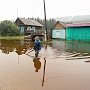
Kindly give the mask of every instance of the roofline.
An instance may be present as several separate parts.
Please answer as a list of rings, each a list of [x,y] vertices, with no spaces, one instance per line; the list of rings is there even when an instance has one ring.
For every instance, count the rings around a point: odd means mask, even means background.
[[[63,25],[62,24],[60,21],[57,21],[56,23],[51,30],[53,30],[53,29],[57,24],[57,23],[61,24],[62,26],[62,27],[67,28]]]
[[[79,27],[90,26],[90,22],[86,23],[76,23],[70,24],[66,24],[66,27]]]
[[[29,20],[25,18],[18,18],[20,17],[16,18],[19,19],[24,25],[31,26],[43,27],[43,25],[37,21],[40,25],[35,25],[25,24],[22,20],[22,19]],[[33,21],[35,21],[34,19]]]

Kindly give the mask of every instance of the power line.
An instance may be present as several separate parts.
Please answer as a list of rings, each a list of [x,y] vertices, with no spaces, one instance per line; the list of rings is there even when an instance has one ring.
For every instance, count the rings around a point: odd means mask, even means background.
[[[75,7],[72,3],[72,5],[66,3],[58,2],[60,1],[55,1],[55,3],[53,2],[55,6],[56,3],[56,5],[60,7],[61,4],[63,7],[71,7],[69,8],[74,9],[79,11],[82,10],[80,11],[90,12],[90,10],[88,10],[81,8]],[[50,3],[50,2],[49,1],[49,3]],[[52,6],[53,6],[53,5],[52,4]]]

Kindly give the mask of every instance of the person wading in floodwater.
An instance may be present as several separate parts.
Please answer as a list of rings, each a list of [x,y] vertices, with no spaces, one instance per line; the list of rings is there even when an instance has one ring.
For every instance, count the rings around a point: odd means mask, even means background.
[[[41,42],[38,36],[36,36],[35,39],[34,44],[35,56],[36,57],[38,57],[39,52],[41,49]]]

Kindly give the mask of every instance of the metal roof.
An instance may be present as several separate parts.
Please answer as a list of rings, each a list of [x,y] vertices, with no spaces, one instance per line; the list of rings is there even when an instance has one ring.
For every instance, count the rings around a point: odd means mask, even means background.
[[[90,26],[90,23],[73,23],[71,24],[66,24],[66,27],[81,27],[86,26]]]
[[[57,18],[55,19],[58,21],[66,23],[80,23],[84,22],[82,23],[89,22],[90,22],[90,15],[79,15],[75,16],[70,16]]]
[[[66,27],[77,27],[90,26],[90,15],[80,15],[82,16],[78,15],[80,16],[75,16],[67,17],[63,18],[65,17],[61,17],[61,18],[57,20],[60,22],[65,24],[62,24]]]

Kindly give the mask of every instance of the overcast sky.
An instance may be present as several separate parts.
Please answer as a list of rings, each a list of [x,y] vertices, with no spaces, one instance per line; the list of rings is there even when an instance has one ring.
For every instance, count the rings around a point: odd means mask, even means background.
[[[18,17],[16,16],[21,17],[29,18],[32,17],[36,18],[38,17],[42,19],[44,18],[43,0],[0,0],[0,21],[3,20],[14,20]],[[52,18],[61,17],[68,16],[83,15],[90,15],[90,0],[45,0],[46,4],[46,12],[47,18]],[[17,13],[18,10],[18,15]]]

